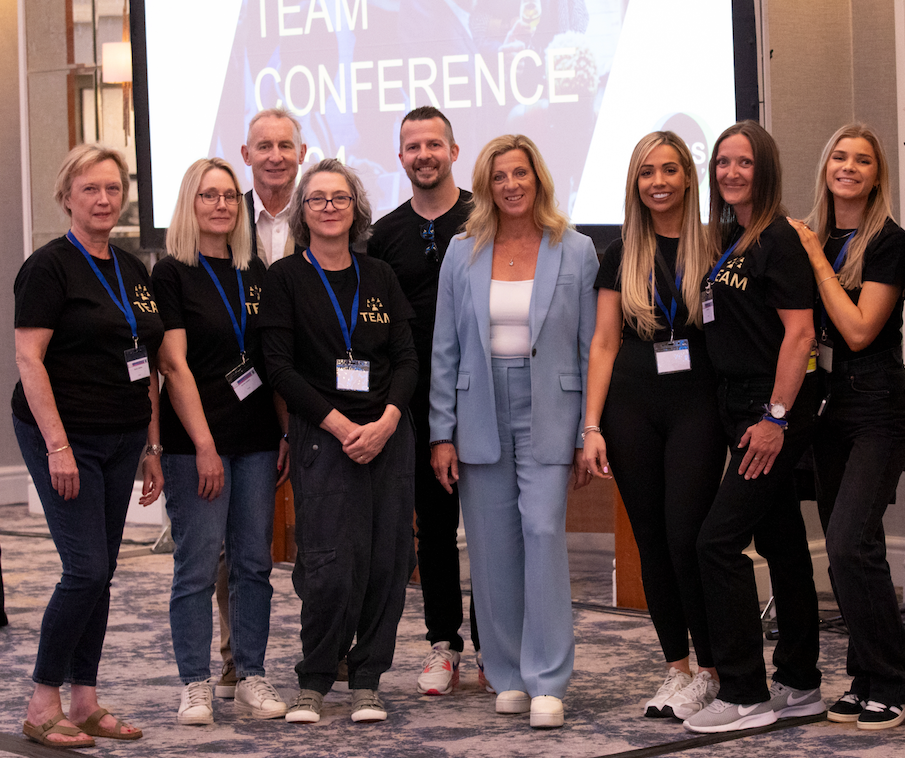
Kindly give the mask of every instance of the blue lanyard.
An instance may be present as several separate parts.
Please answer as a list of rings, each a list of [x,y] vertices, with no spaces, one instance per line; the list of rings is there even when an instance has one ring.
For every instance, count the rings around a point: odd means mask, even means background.
[[[846,259],[847,251],[852,240],[857,235],[857,229],[848,237],[832,266],[834,273],[838,274]],[[827,324],[827,312],[821,298],[821,327],[823,336],[825,336]]]
[[[237,267],[235,270],[237,275],[240,309],[241,328],[236,318],[221,284],[205,257],[199,252],[198,257],[200,262],[210,277],[217,289],[229,315],[239,347],[243,363],[245,362],[245,351],[244,336],[246,329],[247,316],[243,280],[241,272]]]
[[[671,297],[671,305],[668,312],[661,298],[656,284],[653,271],[650,276],[650,280],[654,290],[654,297],[657,305],[666,317],[670,326],[671,331],[673,331],[673,324],[677,311],[677,302],[675,297]],[[676,290],[681,292],[681,284],[682,278],[681,273],[677,273],[675,280]]]
[[[737,240],[733,245],[729,247],[716,264],[708,278],[708,282],[711,284],[715,282],[716,277],[726,261],[738,245],[740,240]]]
[[[117,307],[124,315],[130,328],[135,347],[138,348],[137,321],[127,298],[125,287],[118,261],[111,245],[110,250],[120,291],[121,300],[117,298],[106,278],[99,269],[93,258],[70,230],[66,236],[69,241],[80,250],[88,262],[96,276],[108,293]]]
[[[354,254],[351,255],[357,278],[357,283],[352,305],[350,320],[351,328],[347,326],[346,322],[335,294],[322,268],[309,248],[305,251],[317,271],[328,293],[339,321],[348,354],[351,361],[351,338],[357,322],[356,315],[358,311],[360,288],[360,269]]]

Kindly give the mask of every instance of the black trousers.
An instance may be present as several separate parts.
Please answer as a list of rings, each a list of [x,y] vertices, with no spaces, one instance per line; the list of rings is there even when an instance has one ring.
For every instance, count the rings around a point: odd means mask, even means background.
[[[459,499],[457,487],[453,484],[453,494],[447,493],[437,480],[430,465],[430,441],[428,387],[420,384],[410,404],[416,432],[415,507],[418,544],[417,554],[427,631],[426,638],[432,645],[438,642],[449,641],[451,649],[462,652],[465,644],[459,632],[463,619],[459,556],[457,537],[459,521]],[[480,649],[473,599],[471,605],[471,637],[476,650]]]
[[[835,365],[828,382],[830,398],[814,442],[818,505],[825,534],[833,589],[850,634],[846,670],[854,679],[850,689],[866,700],[899,705],[905,701],[905,631],[887,559],[883,517],[894,494],[905,463],[905,372],[899,350]]]
[[[783,445],[769,474],[746,480],[738,472],[745,450],[737,446],[746,429],[763,417],[763,405],[769,401],[774,379],[722,380],[718,392],[721,417],[730,448],[730,461],[716,498],[699,534],[698,549],[714,658],[720,679],[720,700],[745,705],[768,700],[760,610],[752,561],[742,553],[754,538],[756,551],[768,561],[780,634],[773,656],[775,681],[800,690],[819,687],[822,676],[817,668],[819,641],[817,600],[806,533],[794,484],[793,469],[812,438],[816,376],[807,376],[791,411]]]
[[[649,609],[666,662],[675,662],[689,656],[688,634],[690,630],[699,666],[712,667],[713,660],[696,547],[699,531],[717,492],[726,458],[726,445],[717,408],[715,386],[712,377],[687,375],[650,376],[640,382],[637,377],[613,377],[601,422],[609,462],[625,506],[640,553],[642,577]]]
[[[301,689],[310,689],[326,694],[335,680],[338,661],[347,657],[350,689],[377,689],[381,675],[392,665],[397,628],[404,606],[406,585],[415,565],[412,535],[414,491],[414,433],[409,413],[405,413],[383,451],[368,464],[357,464],[344,453],[338,440],[326,431],[294,415],[290,417],[291,473],[295,504],[298,556],[294,582],[302,602],[300,633],[304,657],[295,667]]]

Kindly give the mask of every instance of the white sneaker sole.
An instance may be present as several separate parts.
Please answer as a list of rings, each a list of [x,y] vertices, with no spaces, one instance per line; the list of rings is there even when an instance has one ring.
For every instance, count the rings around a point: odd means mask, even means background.
[[[533,728],[555,728],[562,727],[564,723],[564,712],[554,713],[536,713],[532,712],[530,715],[530,726]]]
[[[521,714],[530,712],[531,699],[526,693],[522,699],[507,699],[501,701],[499,695],[496,700],[495,707],[496,712],[500,714]]]
[[[177,723],[180,725],[210,725],[214,723],[212,710],[205,713],[190,713],[186,712],[177,714]]]
[[[275,708],[269,709],[257,708],[248,704],[235,700],[234,705],[235,709],[244,713],[250,713],[253,718],[265,720],[267,719],[282,718],[286,715],[288,709],[287,705],[283,704],[282,708]]]
[[[321,717],[320,714],[309,710],[298,710],[296,711],[288,711],[285,715],[285,721],[292,723],[318,723]]]
[[[823,714],[827,709],[825,704],[822,700],[813,703],[797,706],[792,706],[784,708],[776,712],[777,718],[785,718],[809,716]]]
[[[419,680],[417,688],[418,693],[422,695],[435,696],[441,696],[451,694],[459,682],[459,673],[457,669],[450,679],[448,686],[444,689],[440,689],[436,687],[423,685],[421,681]]]
[[[354,712],[351,715],[351,721],[358,723],[373,723],[385,721],[387,718],[387,712],[378,710],[365,708]]]
[[[776,715],[772,710],[764,713],[743,717],[727,724],[711,725],[690,725],[687,720],[683,724],[684,728],[689,731],[699,733],[717,733],[747,729],[770,725],[777,721]]]

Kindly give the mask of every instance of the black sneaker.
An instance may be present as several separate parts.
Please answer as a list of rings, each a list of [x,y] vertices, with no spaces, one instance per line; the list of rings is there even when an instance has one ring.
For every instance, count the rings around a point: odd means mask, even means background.
[[[839,723],[848,723],[857,721],[867,703],[856,693],[848,690],[836,703],[829,708],[827,715],[828,720]]]
[[[892,704],[886,704],[871,700],[866,705],[857,720],[857,728],[865,730],[880,730],[895,727],[905,721],[905,712],[900,705]]]

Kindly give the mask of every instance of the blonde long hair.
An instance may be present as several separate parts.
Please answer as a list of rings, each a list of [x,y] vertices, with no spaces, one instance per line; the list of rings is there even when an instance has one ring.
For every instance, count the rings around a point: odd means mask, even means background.
[[[805,222],[816,232],[823,246],[826,242],[835,223],[835,211],[833,197],[826,180],[826,171],[829,160],[838,143],[843,139],[863,138],[872,146],[877,163],[877,184],[870,192],[862,219],[847,251],[846,260],[839,273],[839,282],[845,290],[853,290],[861,287],[864,256],[867,245],[881,232],[888,218],[892,217],[890,201],[888,160],[878,137],[872,128],[862,123],[851,123],[838,129],[826,144],[820,159],[817,172],[814,207]]]
[[[713,263],[713,256],[706,240],[701,222],[696,168],[690,152],[684,141],[672,131],[660,131],[649,134],[640,140],[632,153],[626,183],[625,220],[622,228],[623,254],[621,266],[621,299],[624,319],[646,340],[652,339],[656,330],[662,326],[657,319],[654,303],[656,239],[651,211],[641,200],[638,184],[641,166],[655,148],[665,145],[675,149],[687,181],[683,202],[684,213],[678,249],[677,269],[682,275],[682,297],[688,309],[687,325],[702,326],[700,282]]]
[[[778,147],[772,136],[754,120],[744,120],[728,128],[719,136],[712,153],[709,168],[711,195],[708,237],[715,255],[726,249],[737,220],[733,208],[722,198],[716,178],[716,164],[720,146],[726,138],[736,135],[744,136],[751,146],[754,165],[754,175],[752,185],[752,216],[739,241],[734,253],[737,257],[759,242],[761,233],[778,217],[789,215],[782,203],[782,172]]]
[[[475,239],[474,249],[475,255],[495,238],[499,222],[499,212],[493,200],[491,176],[495,157],[517,149],[524,150],[535,173],[536,183],[536,194],[533,216],[537,227],[550,232],[550,244],[558,245],[571,224],[567,216],[559,209],[555,196],[552,177],[535,143],[525,135],[503,135],[488,142],[477,157],[473,171],[472,189],[474,206],[465,225],[465,238],[471,237]]]
[[[168,254],[186,265],[197,266],[200,241],[200,230],[194,208],[194,202],[204,176],[209,170],[218,169],[223,170],[230,176],[239,197],[238,210],[235,228],[227,235],[227,244],[231,247],[233,264],[236,269],[246,270],[252,257],[250,233],[246,201],[241,191],[238,179],[231,165],[223,159],[215,157],[196,160],[188,169],[182,181],[170,226],[166,234],[166,246]]]

